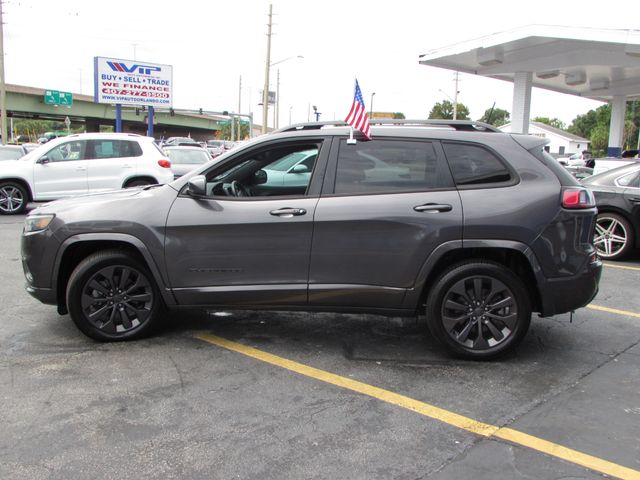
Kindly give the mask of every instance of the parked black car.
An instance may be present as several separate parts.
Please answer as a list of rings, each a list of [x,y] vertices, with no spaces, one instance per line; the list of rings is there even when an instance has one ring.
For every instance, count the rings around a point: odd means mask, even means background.
[[[582,183],[590,188],[594,193],[598,209],[596,232],[594,242],[600,256],[609,260],[617,260],[626,256],[632,249],[640,246],[640,237],[637,233],[640,229],[640,163],[635,162],[628,165],[612,169],[596,175],[583,179]]]
[[[488,125],[462,121],[381,120],[373,123],[371,142],[362,137],[349,140],[350,129],[337,121],[292,126],[243,145],[220,160],[210,162],[170,184],[57,201],[38,208],[26,218],[22,244],[22,256],[28,292],[45,303],[57,305],[59,313],[68,313],[86,335],[101,341],[126,340],[145,336],[156,326],[164,308],[206,307],[376,313],[395,316],[426,315],[429,331],[457,355],[473,358],[490,358],[517,346],[528,330],[532,311],[547,316],[568,312],[587,304],[596,294],[602,266],[593,247],[596,211],[594,199],[559,163],[543,151],[546,140],[538,137],[503,133]],[[316,150],[313,163],[292,172],[305,181],[274,183],[265,172],[288,155]]]

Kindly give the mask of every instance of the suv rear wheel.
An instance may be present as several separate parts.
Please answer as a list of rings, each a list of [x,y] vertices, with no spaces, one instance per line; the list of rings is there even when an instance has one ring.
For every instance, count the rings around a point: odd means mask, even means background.
[[[84,334],[98,341],[109,341],[132,340],[148,335],[156,325],[162,309],[162,301],[154,281],[148,269],[129,254],[115,250],[96,252],[83,260],[75,269],[69,279],[67,290],[67,306],[72,320]]]
[[[472,359],[486,359],[498,356],[513,348],[522,340],[528,329],[531,317],[531,304],[524,284],[514,273],[502,265],[478,260],[454,265],[441,275],[430,290],[427,301],[427,325],[432,335],[459,356]]]

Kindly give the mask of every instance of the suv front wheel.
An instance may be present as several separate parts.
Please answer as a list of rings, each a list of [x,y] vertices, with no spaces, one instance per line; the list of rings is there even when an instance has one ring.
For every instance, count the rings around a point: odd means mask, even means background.
[[[531,304],[525,285],[513,272],[500,264],[478,260],[457,264],[445,271],[437,280],[431,289],[427,299],[426,315],[428,328],[432,335],[459,356],[472,359],[486,359],[498,356],[513,348],[522,340],[528,329],[531,317]]]
[[[154,280],[146,267],[129,254],[116,250],[96,252],[83,260],[75,269],[69,279],[67,290],[67,307],[73,321],[84,334],[98,341],[116,341],[137,339],[147,335],[155,328],[162,310],[162,301]]]

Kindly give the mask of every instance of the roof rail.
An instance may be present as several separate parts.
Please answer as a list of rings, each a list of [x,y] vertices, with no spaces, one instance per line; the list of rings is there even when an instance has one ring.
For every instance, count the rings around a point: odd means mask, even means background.
[[[414,120],[408,119],[370,119],[368,123],[372,126],[387,126],[391,125],[412,126],[441,127],[451,128],[460,131],[490,132],[499,133],[504,133],[494,126],[481,122],[465,120],[429,119]],[[271,133],[277,133],[306,130],[313,130],[320,129],[327,126],[349,126],[346,121],[338,120],[330,121],[310,122],[295,124],[275,130]]]

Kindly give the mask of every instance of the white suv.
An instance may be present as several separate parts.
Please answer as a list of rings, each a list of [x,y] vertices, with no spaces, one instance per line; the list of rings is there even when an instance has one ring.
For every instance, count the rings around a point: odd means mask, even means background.
[[[170,161],[156,145],[153,138],[133,134],[88,133],[72,135],[55,139],[45,144],[18,160],[0,161],[0,214],[18,214],[24,211],[29,201],[46,201],[83,194],[103,192],[122,188],[170,182],[173,178]]]

